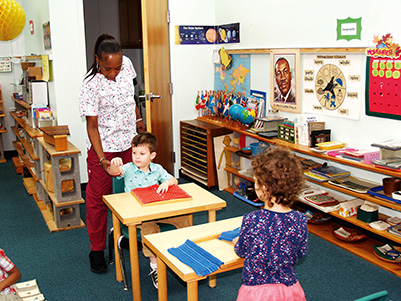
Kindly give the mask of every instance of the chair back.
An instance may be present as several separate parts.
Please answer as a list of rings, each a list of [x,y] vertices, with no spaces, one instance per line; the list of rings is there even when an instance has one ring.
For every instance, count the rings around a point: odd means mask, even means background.
[[[124,178],[118,179],[115,177],[113,177],[112,180],[112,192],[113,194],[120,193],[124,192]]]

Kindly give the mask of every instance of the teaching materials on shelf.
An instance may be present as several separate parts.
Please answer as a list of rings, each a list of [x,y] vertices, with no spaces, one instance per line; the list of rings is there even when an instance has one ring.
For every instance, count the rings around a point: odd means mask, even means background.
[[[326,222],[331,219],[331,216],[327,214],[320,212],[312,212],[308,210],[304,213],[308,219],[308,223],[317,224]]]
[[[368,190],[379,185],[378,184],[364,179],[351,176],[348,177],[339,179],[329,180],[329,183],[352,191],[360,193],[368,193]]]
[[[298,157],[299,160],[302,166],[303,170],[308,170],[314,167],[317,167],[322,165],[322,164],[315,161],[314,160],[301,157]]]
[[[393,170],[401,170],[401,157],[390,157],[392,158],[381,159],[375,160],[372,162],[374,166],[381,168],[383,168]]]
[[[378,198],[383,199],[389,201],[390,201],[401,204],[401,201],[397,199],[391,197],[384,194],[383,187],[384,186],[376,186],[378,187],[374,187],[368,190],[368,194],[370,194]]]
[[[362,240],[367,237],[367,236],[356,230],[351,228],[343,227],[341,227],[337,229],[332,231],[333,235],[337,238],[344,241],[349,242],[356,242]]]
[[[394,216],[392,217],[390,217],[386,219],[386,221],[390,226],[394,226],[401,223],[401,218]]]
[[[377,245],[372,246],[374,250],[374,254],[381,259],[387,261],[395,263],[401,263],[401,256],[400,251],[401,253],[401,247],[395,246],[391,244],[387,244],[380,246],[375,246]]]
[[[317,117],[315,116],[307,116],[301,115],[296,118],[295,119],[294,123],[295,131],[295,140],[298,144],[306,146],[310,146],[310,131],[309,133],[310,128],[308,124],[312,122],[318,122]]]
[[[256,123],[257,123],[261,126],[257,127],[252,127],[250,130],[257,133],[276,131],[277,133],[278,125],[283,123],[286,119],[287,118],[277,116],[269,117],[270,116],[266,117],[255,118]]]
[[[392,226],[387,229],[388,232],[398,236],[401,237],[401,224],[397,224],[397,225]]]
[[[325,163],[321,165],[323,166],[314,167],[304,172],[305,176],[308,178],[321,182],[342,178],[350,176],[351,172],[338,167],[332,166],[327,165],[327,163]]]
[[[341,152],[340,157],[344,159],[345,159],[362,163],[371,164],[373,163],[371,162],[380,158],[380,151],[363,150],[353,149],[346,149]]]
[[[373,228],[373,229],[380,230],[382,231],[387,229],[390,225],[387,223],[383,221],[379,220],[377,221],[376,221],[369,223],[369,226]]]
[[[353,216],[357,214],[357,208],[361,205],[363,204],[364,200],[358,198],[354,198],[354,199],[349,200],[341,203],[340,206],[339,211],[339,215],[347,218]]]
[[[192,197],[181,188],[177,185],[173,185],[168,188],[167,192],[163,193],[157,193],[156,190],[160,186],[156,184],[151,186],[142,188],[136,188],[131,190],[132,195],[139,201],[141,205],[145,205],[160,202],[166,202],[183,201],[192,200]]]
[[[400,150],[401,148],[401,140],[390,139],[392,140],[387,140],[382,142],[372,143],[371,146],[383,148],[391,150]]]
[[[338,201],[334,198],[325,194],[319,194],[321,195],[306,196],[305,199],[306,200],[314,204],[318,205],[329,204],[333,205],[338,203]]]
[[[339,149],[343,148],[346,144],[346,143],[338,141],[328,141],[330,142],[317,143],[316,146],[323,150],[330,150]]]

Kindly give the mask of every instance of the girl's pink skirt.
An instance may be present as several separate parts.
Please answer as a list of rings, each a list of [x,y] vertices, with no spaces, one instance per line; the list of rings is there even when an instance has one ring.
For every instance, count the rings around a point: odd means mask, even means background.
[[[299,301],[306,300],[304,292],[301,286],[298,281],[294,285],[290,286],[286,286],[285,284],[268,284],[252,286],[242,285],[239,290],[237,301],[259,301],[257,300],[264,301],[270,300],[273,301]]]

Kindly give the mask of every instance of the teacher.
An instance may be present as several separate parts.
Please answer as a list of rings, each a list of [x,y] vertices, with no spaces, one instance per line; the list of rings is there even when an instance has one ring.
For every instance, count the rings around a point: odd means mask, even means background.
[[[135,91],[134,84],[136,72],[130,59],[123,55],[121,46],[113,37],[107,34],[102,34],[97,39],[94,49],[94,61],[87,73],[82,86],[79,97],[80,105],[80,114],[86,118],[87,130],[87,163],[88,181],[86,189],[86,222],[90,243],[91,250],[89,254],[91,271],[95,273],[102,273],[107,271],[107,266],[104,256],[104,251],[106,244],[108,207],[102,202],[102,195],[112,194],[112,175],[110,171],[110,161],[115,157],[121,157],[124,163],[132,162],[131,147],[131,140],[139,132],[143,132],[145,128],[134,98]]]

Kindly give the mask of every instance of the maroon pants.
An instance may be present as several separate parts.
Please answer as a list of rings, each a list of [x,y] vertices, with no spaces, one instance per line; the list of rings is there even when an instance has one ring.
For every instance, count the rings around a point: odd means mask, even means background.
[[[112,177],[105,172],[102,166],[99,165],[99,159],[92,147],[88,152],[87,161],[88,183],[86,189],[86,221],[87,229],[90,241],[90,247],[92,251],[100,251],[105,249],[107,232],[107,222],[108,208],[102,200],[102,195],[112,194]],[[125,151],[116,153],[104,153],[106,158],[110,161],[115,157],[121,157],[124,163],[132,162],[132,151],[131,148]]]

